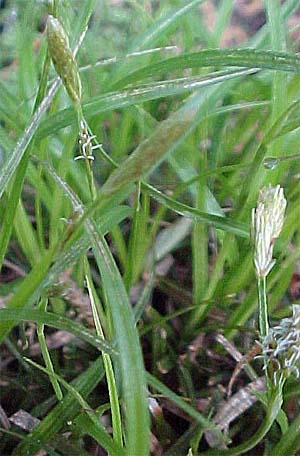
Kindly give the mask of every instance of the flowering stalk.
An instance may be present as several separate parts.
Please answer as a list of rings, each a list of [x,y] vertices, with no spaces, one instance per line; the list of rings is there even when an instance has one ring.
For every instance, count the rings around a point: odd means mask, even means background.
[[[269,328],[268,319],[267,299],[266,290],[266,278],[276,261],[272,258],[275,239],[280,235],[283,224],[286,205],[286,201],[283,193],[283,189],[279,186],[273,187],[270,185],[260,190],[258,201],[257,208],[252,210],[252,236],[254,243],[254,262],[258,283],[259,315],[259,324],[260,334],[262,338],[267,336]]]
[[[259,328],[261,337],[265,337],[268,333],[269,328],[268,315],[268,306],[267,302],[266,285],[266,277],[258,277],[258,290],[259,312]]]
[[[96,137],[89,132],[88,125],[83,115],[81,103],[82,92],[81,85],[81,81],[76,61],[70,47],[68,37],[62,25],[59,20],[49,14],[47,24],[47,36],[49,53],[57,73],[60,77],[67,92],[74,104],[77,114],[79,130],[79,142],[81,154],[76,159],[84,159],[86,167],[89,186],[92,199],[94,200],[96,196],[96,191],[91,163],[94,159],[92,152],[99,145],[92,145],[92,141]]]
[[[81,154],[75,160],[83,159],[85,163],[89,187],[92,200],[96,199],[96,189],[91,165],[94,159],[93,150],[101,147],[95,140],[96,136],[92,134],[84,117],[82,109],[81,100],[82,93],[81,88],[81,81],[77,66],[77,64],[69,44],[68,36],[59,20],[51,15],[49,15],[47,25],[47,33],[49,53],[57,73],[58,73],[67,92],[74,104],[77,114],[79,130],[79,145]],[[121,417],[118,399],[116,384],[111,361],[109,356],[104,355],[104,361],[110,398],[114,440],[122,447],[122,432]],[[102,329],[93,294],[92,282],[89,273],[89,267],[86,259],[84,265],[92,307],[96,330],[103,337]]]

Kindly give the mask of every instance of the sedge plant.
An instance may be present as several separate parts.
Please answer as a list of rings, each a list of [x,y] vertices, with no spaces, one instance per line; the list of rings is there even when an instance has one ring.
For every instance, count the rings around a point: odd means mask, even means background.
[[[150,2],[36,1],[0,2],[1,63],[0,74],[0,261],[3,266],[0,278],[0,325],[1,355],[0,454],[17,456],[44,453],[83,456],[97,452],[119,456],[230,455],[264,451],[266,455],[296,454],[300,447],[297,401],[299,366],[298,270],[300,245],[299,226],[299,67],[299,40],[293,27],[298,0],[267,1],[260,7],[267,20],[260,28],[250,27],[232,41],[236,28],[231,26],[243,13],[238,2],[222,1],[213,5],[204,0]],[[251,346],[258,337],[255,319],[258,310],[259,342],[263,363],[254,359]],[[251,217],[254,251],[250,248],[249,213],[256,204]],[[240,370],[231,383],[232,357]],[[23,410],[33,418],[31,430],[24,418]],[[225,395],[229,384],[233,396]]]

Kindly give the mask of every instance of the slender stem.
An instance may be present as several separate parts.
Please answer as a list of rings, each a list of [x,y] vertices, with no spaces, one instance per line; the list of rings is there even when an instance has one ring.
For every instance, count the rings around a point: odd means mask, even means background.
[[[85,164],[86,168],[88,183],[92,202],[96,199],[97,193],[95,185],[94,177],[91,164],[91,160],[87,157],[84,157]],[[86,122],[84,118],[81,105],[77,105],[76,108],[78,120],[79,132],[80,130],[82,121],[86,124]]]
[[[44,233],[43,222],[42,205],[41,200],[41,193],[42,177],[43,169],[41,164],[39,164],[38,167],[38,177],[36,190],[35,207],[36,221],[37,231],[37,235],[39,247],[41,252],[45,251],[46,249],[45,243],[44,239],[45,239]]]
[[[284,161],[294,159],[298,159],[300,158],[300,154],[299,153],[295,153],[295,154],[286,155],[286,156],[277,157],[277,160],[282,161]]]
[[[200,221],[195,221],[193,226],[192,243],[193,265],[193,301],[196,307],[194,315],[192,316],[193,326],[198,324],[199,320],[205,313],[208,307],[202,304],[208,284],[208,232],[207,227]],[[195,200],[195,207],[200,210],[205,211],[206,191],[207,179],[202,176],[197,183],[197,192]],[[200,163],[200,171],[206,170],[207,166],[207,155],[206,150],[203,150],[201,154]]]
[[[275,390],[269,399],[267,407],[266,414],[265,418],[261,425],[258,429],[253,436],[243,443],[235,447],[224,450],[220,449],[212,449],[205,452],[199,453],[199,456],[238,456],[246,452],[248,452],[259,444],[270,429],[280,410],[282,405],[282,394],[281,389],[277,389],[279,390]]]
[[[94,201],[96,198],[97,192],[96,194],[96,189],[94,181],[94,178],[91,166],[91,162],[88,158],[84,159],[86,168],[87,174],[88,183],[92,201]]]
[[[262,338],[266,337],[269,331],[268,314],[267,298],[266,289],[266,277],[258,277],[258,288],[259,310],[259,329],[261,338]]]
[[[47,373],[51,382],[57,398],[60,402],[63,398],[63,395],[60,386],[56,377],[55,376],[54,368],[52,362],[48,349],[44,333],[44,324],[37,324],[37,332],[39,343],[40,343],[41,351],[47,369],[48,369]],[[43,310],[46,311],[47,307],[47,299],[42,299],[39,305],[39,310]]]
[[[112,424],[114,441],[121,447],[123,447],[122,428],[122,424],[120,406],[119,402],[116,382],[111,358],[109,354],[103,353],[103,362],[106,374],[111,407]],[[97,335],[103,338],[105,338],[99,315],[102,313],[100,302],[93,284],[90,270],[87,258],[85,256],[84,261],[84,266],[85,274],[92,310],[96,331]]]

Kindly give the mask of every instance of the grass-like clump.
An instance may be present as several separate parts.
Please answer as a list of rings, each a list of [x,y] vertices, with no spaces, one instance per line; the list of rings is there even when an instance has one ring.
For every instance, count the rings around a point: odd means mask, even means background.
[[[228,0],[154,1],[18,1],[0,2],[0,335],[1,347],[0,454],[4,456],[55,455],[163,456],[297,455],[300,450],[299,424],[300,294],[299,113],[300,105],[298,1],[269,0],[253,9]]]

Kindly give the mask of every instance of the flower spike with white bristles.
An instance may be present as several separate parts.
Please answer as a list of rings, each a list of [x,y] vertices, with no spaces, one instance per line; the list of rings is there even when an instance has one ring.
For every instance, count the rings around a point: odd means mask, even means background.
[[[252,210],[252,236],[254,243],[254,261],[257,277],[266,277],[276,262],[272,257],[275,239],[279,237],[283,224],[286,205],[286,200],[284,196],[283,190],[278,184],[275,188],[270,185],[261,189],[258,200],[257,208]]]

